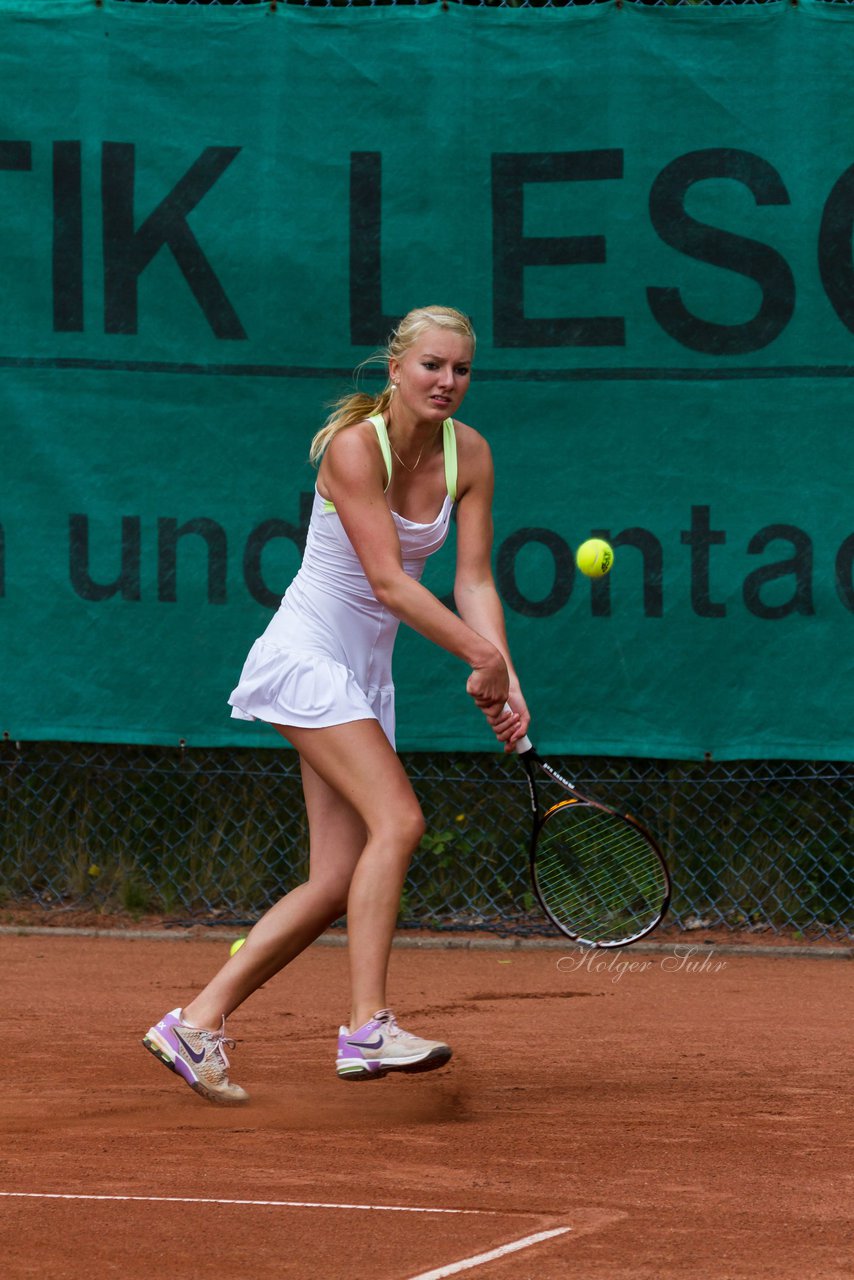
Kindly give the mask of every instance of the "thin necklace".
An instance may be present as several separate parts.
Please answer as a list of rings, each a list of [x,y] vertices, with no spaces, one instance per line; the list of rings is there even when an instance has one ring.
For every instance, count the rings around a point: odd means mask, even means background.
[[[423,444],[415,464],[411,466],[407,465],[400,456],[389,438],[389,444],[394,456],[407,471],[414,472],[419,466],[424,450],[424,446]]]
[[[390,421],[386,428],[386,432],[390,448],[395,457],[404,469],[410,472],[414,472],[418,467],[422,458],[427,441],[423,443],[415,463],[412,467],[405,463],[395,449],[390,437],[389,431],[390,425]]]

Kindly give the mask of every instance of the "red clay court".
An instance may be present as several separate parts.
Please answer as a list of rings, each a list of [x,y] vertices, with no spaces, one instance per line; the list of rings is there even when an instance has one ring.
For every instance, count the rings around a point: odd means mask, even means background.
[[[222,1110],[206,1104],[144,1051],[139,1040],[149,1024],[205,980],[226,949],[228,940],[153,940],[4,934],[0,938],[4,977],[6,1078],[0,1182],[5,1274],[11,1277],[144,1277],[205,1271],[234,1276],[391,1280],[462,1275],[480,1280],[850,1280],[852,1177],[851,1063],[854,1058],[854,1004],[850,959],[734,955],[708,949],[692,957],[632,950],[608,955],[550,948],[395,949],[391,989],[403,1025],[448,1039],[456,1051],[451,1065],[436,1074],[347,1085],[334,1075],[335,1032],[346,1000],[346,955],[340,947],[316,946],[230,1019],[232,1076],[253,1094],[248,1107]]]

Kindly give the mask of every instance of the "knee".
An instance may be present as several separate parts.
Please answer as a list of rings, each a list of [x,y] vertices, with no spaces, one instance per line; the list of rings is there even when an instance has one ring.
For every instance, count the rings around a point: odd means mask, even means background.
[[[426,830],[426,824],[418,802],[413,798],[412,802],[404,806],[399,805],[391,806],[383,812],[381,820],[371,827],[371,837],[385,853],[408,858],[414,852]]]
[[[419,806],[417,813],[417,817],[413,834],[413,849],[417,847],[427,830],[427,825],[423,814]]]
[[[405,810],[394,815],[393,823],[396,838],[404,847],[407,854],[411,854],[417,847],[426,831],[426,823],[420,807],[414,800]]]

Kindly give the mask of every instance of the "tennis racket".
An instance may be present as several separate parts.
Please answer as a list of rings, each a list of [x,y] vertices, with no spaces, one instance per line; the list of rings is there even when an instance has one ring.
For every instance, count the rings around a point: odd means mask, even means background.
[[[573,783],[549,762],[540,758],[527,736],[514,745],[527,773],[533,822],[530,846],[530,868],[535,894],[544,912],[562,933],[580,944],[594,948],[617,948],[636,942],[658,927],[667,912],[671,895],[671,879],[666,862],[652,835],[637,821],[579,792]],[[568,796],[542,812],[535,778],[540,771],[566,791]]]

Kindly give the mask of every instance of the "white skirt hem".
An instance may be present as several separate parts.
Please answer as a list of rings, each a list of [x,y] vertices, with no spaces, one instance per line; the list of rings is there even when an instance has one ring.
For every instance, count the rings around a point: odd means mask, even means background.
[[[324,728],[365,719],[377,719],[390,742],[394,746],[394,685],[362,689],[350,668],[322,654],[281,649],[260,637],[249,652],[239,681],[228,700],[233,718],[301,728]]]

